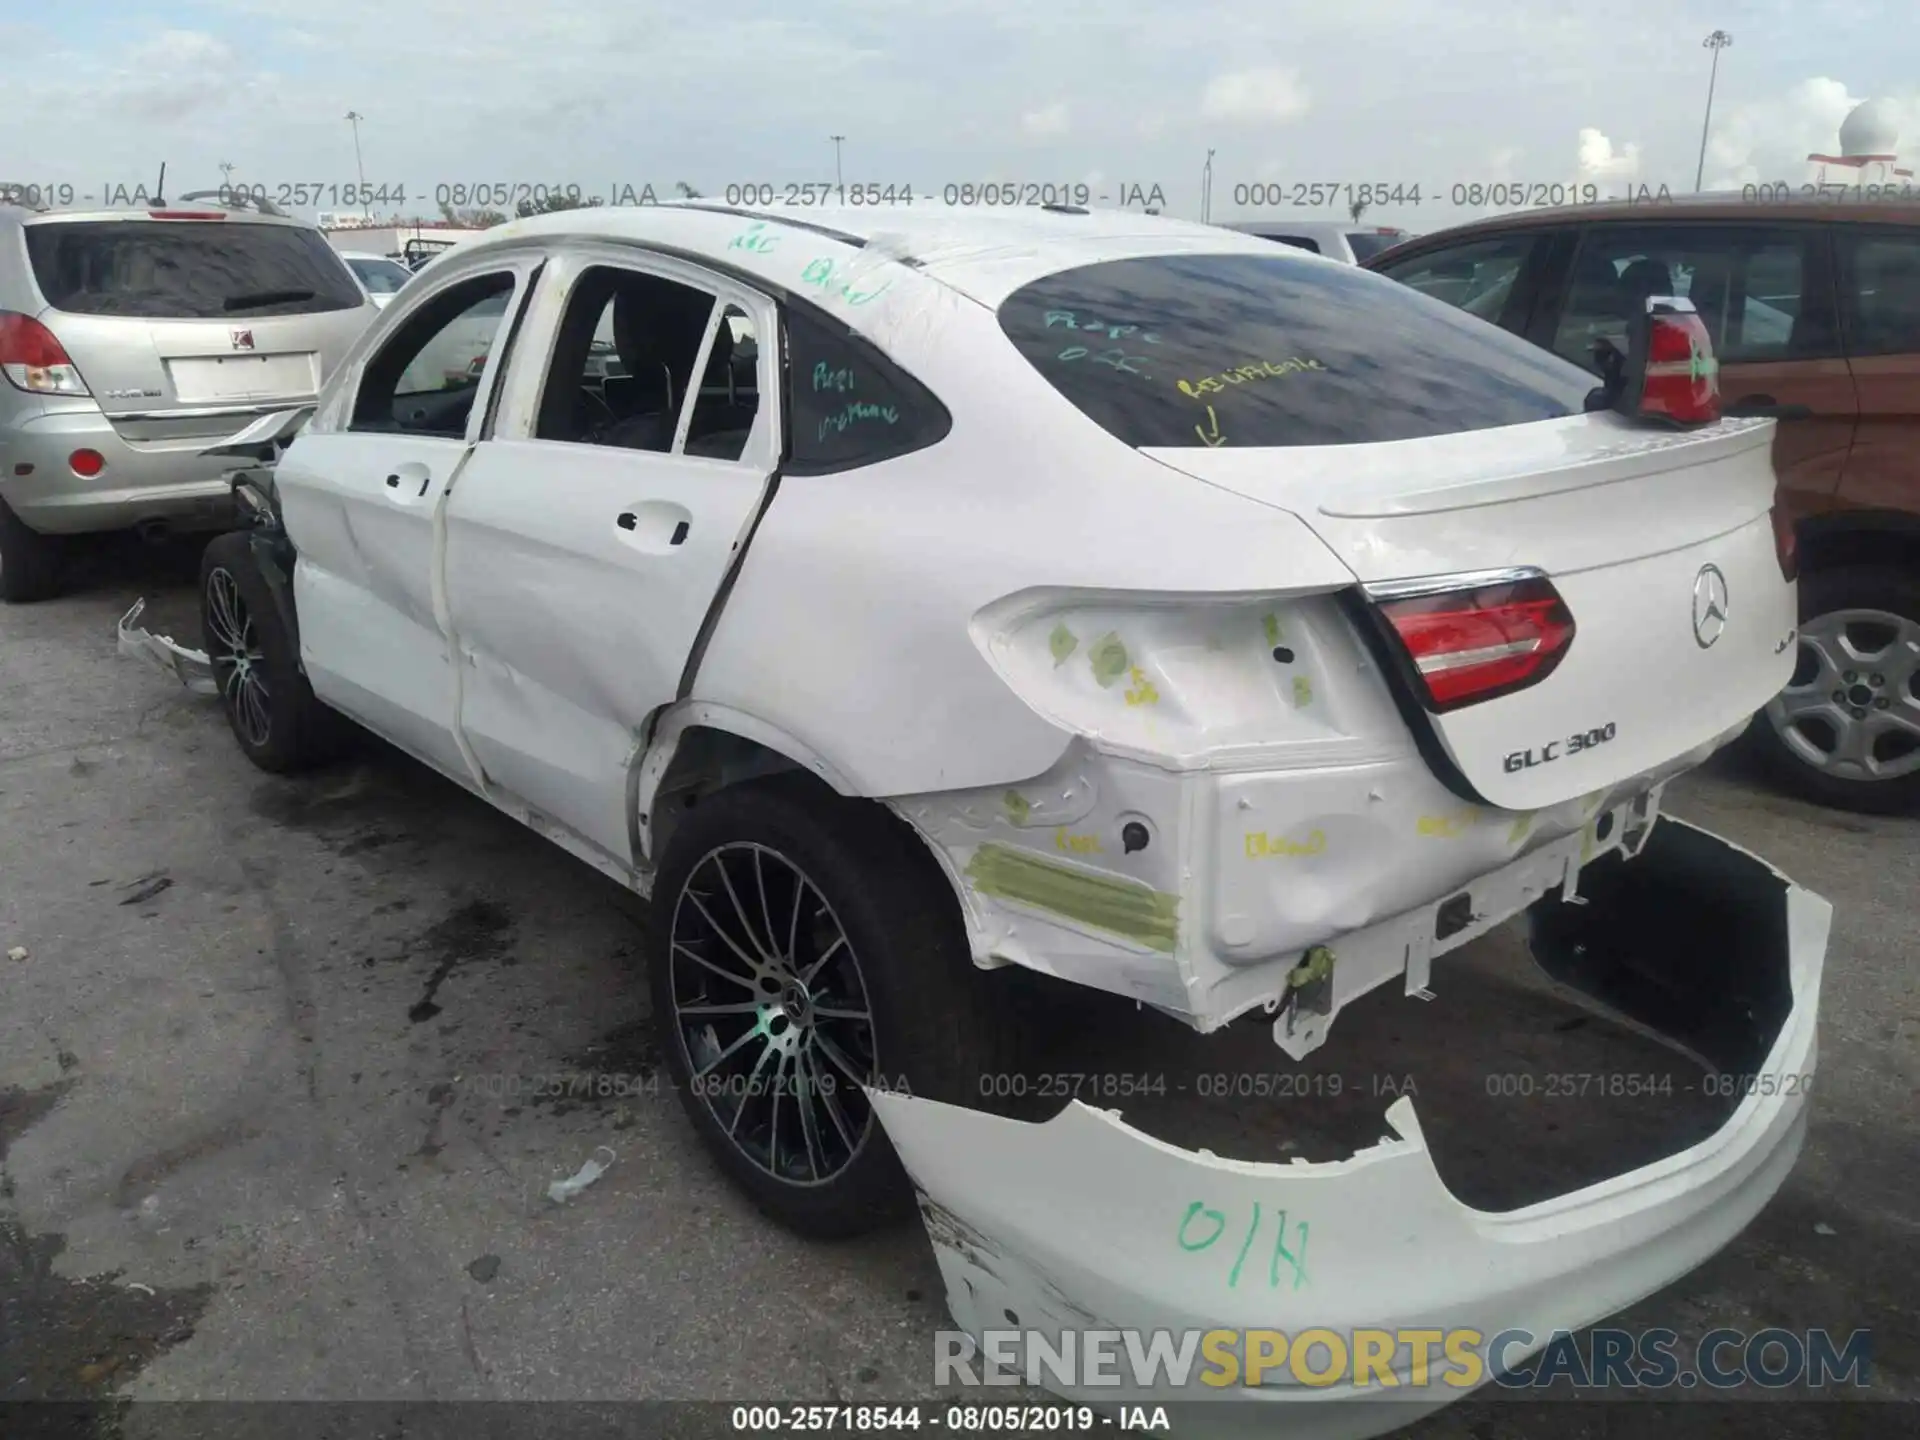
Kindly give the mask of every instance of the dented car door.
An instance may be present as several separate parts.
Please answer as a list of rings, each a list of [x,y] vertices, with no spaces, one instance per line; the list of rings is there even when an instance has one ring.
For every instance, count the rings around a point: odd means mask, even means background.
[[[460,734],[492,788],[530,807],[625,866],[633,856],[628,780],[648,716],[676,698],[707,617],[765,499],[780,447],[773,355],[744,341],[777,333],[776,311],[766,298],[689,264],[620,247],[581,246],[551,266],[519,344],[496,431],[482,440],[460,478],[447,511],[446,594],[460,660]],[[618,364],[605,354],[607,333],[617,335]]]
[[[436,528],[448,487],[468,455],[495,380],[495,356],[478,376],[423,375],[419,361],[476,321],[504,331],[532,281],[538,255],[450,274],[389,318],[345,380],[353,392],[337,424],[317,423],[302,434],[274,473],[284,520],[300,546],[295,583],[302,661],[317,697],[456,775],[468,769],[453,739],[456,689],[436,593]]]

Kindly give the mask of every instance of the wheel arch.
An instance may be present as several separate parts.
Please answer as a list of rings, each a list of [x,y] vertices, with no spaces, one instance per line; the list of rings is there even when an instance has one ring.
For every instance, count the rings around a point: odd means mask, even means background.
[[[1920,514],[1890,510],[1858,510],[1831,512],[1806,519],[1797,527],[1801,570],[1829,569],[1842,565],[1877,564],[1890,565],[1920,573]]]
[[[827,793],[849,799],[863,794],[854,782],[817,751],[777,724],[735,708],[706,701],[686,700],[669,705],[657,714],[628,774],[629,822],[633,855],[641,872],[652,874],[665,852],[679,818],[701,799],[735,785],[777,774],[796,773],[811,777]]]

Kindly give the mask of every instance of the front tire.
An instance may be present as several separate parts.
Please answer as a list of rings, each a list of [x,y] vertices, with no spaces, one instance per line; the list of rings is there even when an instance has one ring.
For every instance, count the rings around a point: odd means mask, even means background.
[[[1781,787],[1813,803],[1860,813],[1897,814],[1920,808],[1920,579],[1905,571],[1880,565],[1815,570],[1800,577],[1799,664],[1791,682],[1755,719],[1747,734],[1749,752]]]
[[[690,1119],[719,1164],[762,1211],[802,1235],[844,1238],[897,1222],[913,1212],[912,1187],[861,1086],[875,1083],[916,1096],[981,1108],[992,1077],[1011,1073],[1019,1052],[1018,1017],[996,975],[973,966],[955,896],[923,842],[881,805],[838,797],[809,777],[787,776],[730,787],[696,805],[678,824],[657,879],[649,937],[649,981],[661,1052]]]
[[[200,587],[203,639],[230,727],[243,752],[259,769],[278,774],[295,773],[324,763],[338,756],[347,735],[347,721],[316,699],[299,665],[296,647],[254,558],[248,533],[236,532],[219,536],[208,544],[201,563]]]
[[[63,574],[64,548],[59,537],[43,535],[27,526],[4,501],[0,498],[0,599],[8,603],[26,603],[54,598],[60,591]]]

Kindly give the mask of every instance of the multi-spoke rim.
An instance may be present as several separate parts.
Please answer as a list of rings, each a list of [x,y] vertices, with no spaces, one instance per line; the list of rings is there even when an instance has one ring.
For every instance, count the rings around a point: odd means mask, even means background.
[[[691,1086],[739,1153],[781,1183],[804,1187],[829,1182],[855,1160],[868,1140],[874,1121],[864,1088],[875,1079],[876,1057],[871,1006],[857,956],[832,907],[799,867],[772,848],[751,842],[730,842],[707,852],[694,867],[674,904],[668,958],[675,1035],[688,1062]]]
[[[1790,683],[1768,706],[1767,716],[1784,744],[1800,761],[1839,779],[1870,782],[1892,780],[1920,770],[1920,621],[1880,610],[1859,608],[1833,611],[1814,618],[1801,628],[1797,669]]]
[[[216,679],[237,729],[248,744],[256,748],[266,745],[271,732],[270,697],[264,674],[264,655],[258,644],[255,626],[232,573],[224,568],[215,568],[208,577],[207,590],[210,656]]]

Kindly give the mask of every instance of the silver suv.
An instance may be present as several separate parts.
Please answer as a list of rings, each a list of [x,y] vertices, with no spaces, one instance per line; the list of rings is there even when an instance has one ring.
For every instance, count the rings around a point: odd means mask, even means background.
[[[0,204],[0,479],[0,597],[10,602],[46,598],[58,591],[66,536],[112,530],[217,529],[231,521],[231,497],[222,462],[199,453],[255,416],[312,400],[331,369],[378,312],[349,269],[313,226],[275,213],[257,213],[186,197],[175,208],[52,212]]]

